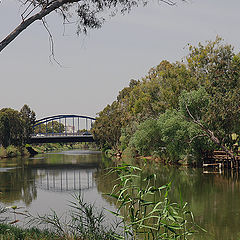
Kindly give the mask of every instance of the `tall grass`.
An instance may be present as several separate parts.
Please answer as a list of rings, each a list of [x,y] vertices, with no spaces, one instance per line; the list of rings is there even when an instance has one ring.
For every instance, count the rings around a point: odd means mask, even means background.
[[[65,218],[64,216],[59,217],[54,211],[50,214],[43,216],[34,217],[30,217],[31,224],[38,225],[38,226],[42,225],[46,227],[50,230],[56,235],[64,239],[71,239],[94,240],[113,240],[117,239],[113,236],[115,231],[115,227],[108,227],[104,224],[105,220],[105,216],[103,211],[98,211],[93,204],[85,203],[84,202],[81,196],[74,195],[74,201],[70,201],[70,210]]]
[[[118,206],[118,210],[115,212],[111,212],[122,220],[123,232],[122,236],[118,235],[114,235],[118,239],[142,239],[167,240],[171,239],[182,240],[188,239],[193,233],[196,226],[193,220],[193,216],[186,203],[181,202],[179,203],[172,203],[167,196],[170,190],[171,183],[163,186],[156,186],[156,174],[144,174],[141,168],[125,164],[124,164],[113,169],[113,172],[117,172],[119,177],[118,182],[114,187],[111,193],[108,195],[116,199]]]

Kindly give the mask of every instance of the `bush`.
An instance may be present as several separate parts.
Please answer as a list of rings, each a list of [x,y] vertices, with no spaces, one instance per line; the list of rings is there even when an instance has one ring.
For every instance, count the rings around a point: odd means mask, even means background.
[[[153,119],[149,119],[140,124],[137,130],[133,136],[130,141],[130,146],[134,146],[140,154],[145,156],[151,154],[155,151],[159,151],[161,146],[163,145],[161,139],[161,133],[159,128],[157,124],[157,120]]]
[[[2,158],[6,157],[6,149],[4,147],[0,147],[0,158]]]
[[[11,145],[7,147],[6,150],[6,157],[11,158],[9,157],[14,157],[21,156],[21,154],[18,148],[14,146]]]

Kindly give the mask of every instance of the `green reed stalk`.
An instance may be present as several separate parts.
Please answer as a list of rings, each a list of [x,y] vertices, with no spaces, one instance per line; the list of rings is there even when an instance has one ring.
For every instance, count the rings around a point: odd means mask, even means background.
[[[188,239],[188,237],[192,235],[195,225],[193,221],[192,213],[188,209],[187,204],[171,203],[167,197],[171,187],[171,183],[161,186],[156,186],[156,174],[145,174],[141,168],[125,164],[123,164],[111,170],[119,175],[118,182],[114,187],[111,193],[107,194],[117,200],[118,210],[114,214],[122,219],[122,223],[124,235],[114,235],[119,239],[146,239],[167,240],[171,239],[182,240]]]

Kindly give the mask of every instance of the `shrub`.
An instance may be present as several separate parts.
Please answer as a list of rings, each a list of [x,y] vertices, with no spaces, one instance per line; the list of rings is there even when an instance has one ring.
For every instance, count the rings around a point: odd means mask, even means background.
[[[18,148],[14,146],[11,145],[7,147],[6,150],[6,157],[10,157],[8,158],[12,157],[16,157],[21,155],[21,154]]]
[[[133,136],[130,141],[130,146],[134,146],[141,155],[149,155],[156,151],[160,150],[160,148],[162,144],[161,137],[161,133],[159,128],[157,124],[157,120],[153,119],[149,119],[140,124],[137,130]]]

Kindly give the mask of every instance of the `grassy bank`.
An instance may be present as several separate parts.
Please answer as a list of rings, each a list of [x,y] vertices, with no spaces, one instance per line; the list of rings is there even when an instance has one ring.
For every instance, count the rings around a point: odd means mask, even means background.
[[[0,239],[3,240],[27,240],[48,240],[61,239],[60,237],[55,234],[50,232],[47,230],[40,230],[36,228],[23,229],[15,226],[12,226],[8,224],[0,224]]]
[[[0,147],[0,159],[3,158],[12,158],[22,156],[27,156],[31,155],[31,152],[29,152],[29,148],[33,149],[36,153],[43,153],[53,151],[65,150],[78,149],[87,149],[96,150],[97,148],[95,144],[91,143],[71,143],[67,144],[59,143],[43,143],[45,144],[32,145],[26,144],[26,146],[22,147],[18,147],[11,145],[6,148],[2,147]]]
[[[35,151],[39,153],[43,153],[53,151],[63,150],[80,149],[89,149],[96,150],[96,145],[93,143],[45,143],[43,144],[31,145],[31,146]]]
[[[16,147],[11,145],[6,148],[2,147],[0,147],[0,158],[11,158],[21,156],[28,156],[29,154],[29,153],[25,147]]]

